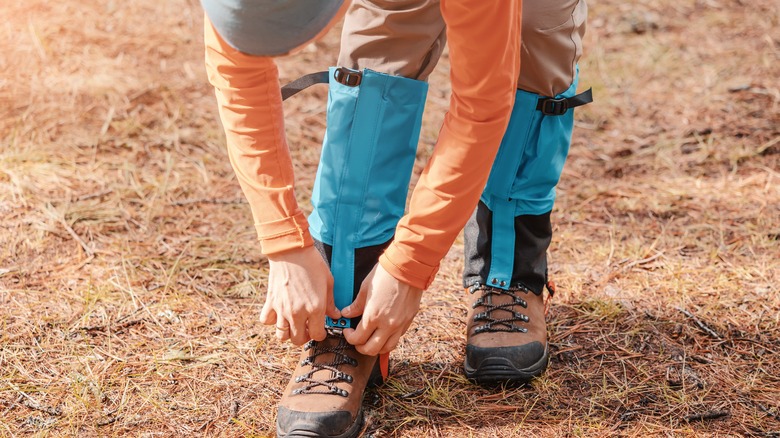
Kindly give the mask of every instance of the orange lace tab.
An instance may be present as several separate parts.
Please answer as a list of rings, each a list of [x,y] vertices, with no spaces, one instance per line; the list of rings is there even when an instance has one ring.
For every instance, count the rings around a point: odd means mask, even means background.
[[[389,353],[384,353],[386,354],[380,354],[379,356],[380,366],[380,370],[383,378],[385,381],[388,377],[389,373]]]
[[[548,296],[545,300],[545,304],[544,305],[545,309],[544,311],[546,317],[548,313],[550,308],[552,299],[554,296],[556,292],[556,288],[555,283],[551,280],[549,280],[546,285],[546,288],[548,292]]]

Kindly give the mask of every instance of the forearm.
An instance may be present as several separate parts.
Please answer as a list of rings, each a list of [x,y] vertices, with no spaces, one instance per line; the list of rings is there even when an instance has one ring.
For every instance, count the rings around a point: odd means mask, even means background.
[[[272,254],[312,245],[307,222],[295,199],[293,169],[284,131],[283,115],[277,68],[272,58],[246,55],[227,45],[217,34],[207,19],[205,25],[206,65],[209,81],[215,88],[220,115],[225,132],[229,158],[241,187],[250,205],[263,253]]]
[[[397,228],[395,240],[380,259],[383,267],[395,277],[418,288],[427,288],[434,277],[440,262],[473,211],[484,187],[511,114],[519,71],[521,13],[521,1],[486,2],[482,0],[442,0],[442,14],[447,25],[447,36],[450,47],[452,93],[450,107],[432,155],[412,195],[408,214],[402,218]]]

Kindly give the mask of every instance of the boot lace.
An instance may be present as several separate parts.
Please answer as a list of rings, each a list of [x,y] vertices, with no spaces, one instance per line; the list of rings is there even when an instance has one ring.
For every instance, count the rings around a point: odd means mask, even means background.
[[[293,391],[293,394],[332,394],[347,397],[350,393],[336,385],[341,382],[352,383],[353,377],[339,368],[343,365],[358,366],[357,360],[349,356],[346,352],[355,350],[353,346],[346,341],[340,329],[328,329],[328,339],[319,342],[312,340],[305,345],[304,349],[310,352],[309,356],[300,362],[301,366],[311,366],[311,370],[295,379],[298,384],[305,381],[306,385]],[[318,355],[333,354],[331,362],[317,361]],[[313,377],[320,371],[330,371],[330,378],[324,379]],[[336,343],[332,342],[335,337]]]
[[[475,322],[484,322],[484,324],[476,326],[474,330],[474,334],[489,332],[514,332],[527,333],[527,328],[516,325],[516,323],[528,323],[530,320],[528,316],[520,312],[515,310],[515,306],[519,306],[523,308],[527,308],[527,302],[518,296],[518,293],[533,293],[527,288],[521,285],[506,290],[492,287],[481,284],[476,284],[469,289],[469,293],[481,292],[481,296],[476,300],[472,306],[475,310],[478,307],[485,307],[484,311],[479,313],[475,313],[473,318]],[[502,295],[511,297],[512,301],[497,305],[493,305],[493,297]],[[499,310],[503,310],[507,316],[503,318],[498,318],[493,316],[493,312]]]

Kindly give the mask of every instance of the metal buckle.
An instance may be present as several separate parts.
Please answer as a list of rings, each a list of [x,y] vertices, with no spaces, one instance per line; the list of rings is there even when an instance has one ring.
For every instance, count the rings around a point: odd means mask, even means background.
[[[356,71],[343,67],[338,67],[334,72],[334,79],[341,84],[346,86],[353,87],[360,85],[362,78],[362,72]]]
[[[560,99],[547,99],[543,101],[541,108],[541,112],[545,115],[550,115],[557,116],[565,114],[569,107],[569,101],[565,98]]]

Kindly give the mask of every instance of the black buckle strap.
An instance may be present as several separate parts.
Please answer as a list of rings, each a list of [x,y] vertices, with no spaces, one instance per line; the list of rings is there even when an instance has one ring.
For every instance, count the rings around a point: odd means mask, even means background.
[[[281,88],[282,100],[285,100],[313,85],[325,83],[329,82],[329,71],[321,71],[305,75],[285,85]],[[338,82],[346,86],[354,87],[359,85],[362,80],[362,72],[349,69],[342,67],[338,67],[334,72],[334,79]]]
[[[328,71],[321,71],[314,73],[308,74],[297,79],[285,85],[281,88],[282,100],[285,100],[310,86],[322,83],[328,83]]]
[[[569,109],[589,103],[593,102],[592,89],[589,89],[579,94],[569,98],[563,98],[559,99],[551,98],[542,98],[538,100],[536,110],[540,111],[545,115],[559,116],[565,114]]]
[[[353,70],[343,67],[339,67],[334,72],[334,79],[343,85],[351,87],[355,87],[361,84],[362,78],[362,72]]]

